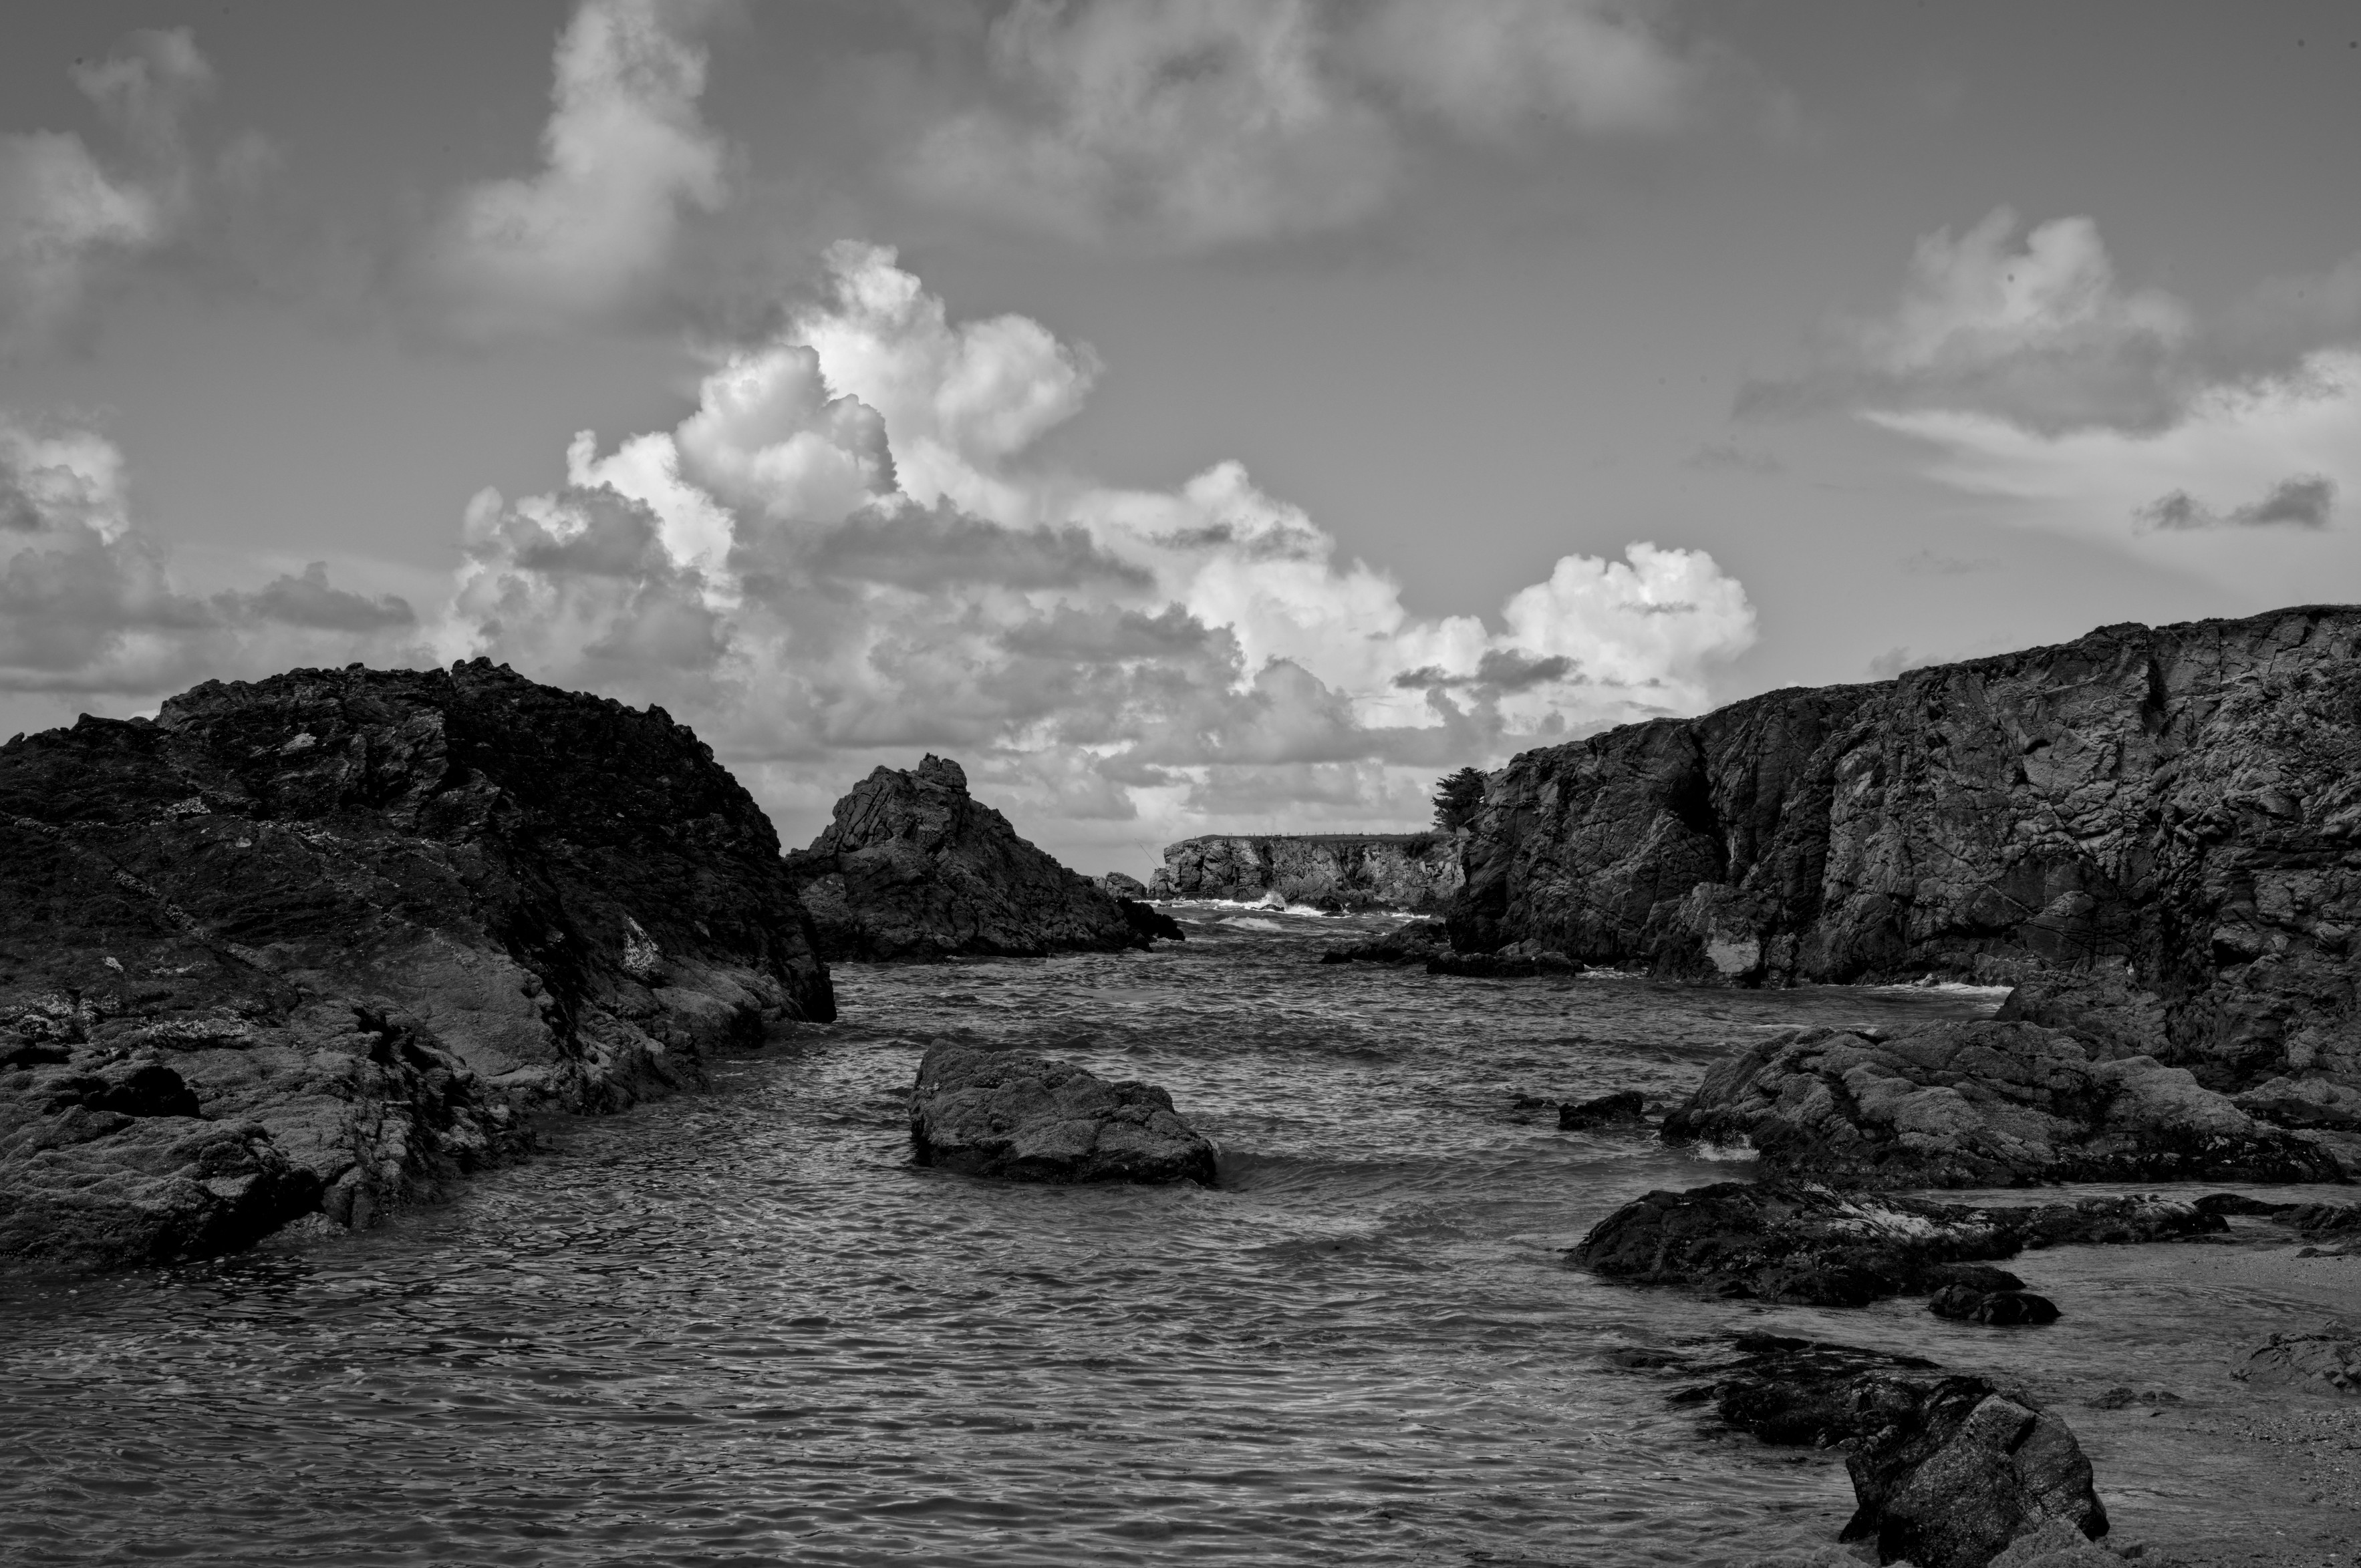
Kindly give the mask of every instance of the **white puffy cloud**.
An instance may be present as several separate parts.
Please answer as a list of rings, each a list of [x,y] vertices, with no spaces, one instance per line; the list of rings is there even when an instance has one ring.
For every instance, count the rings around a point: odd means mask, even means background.
[[[904,175],[920,196],[1076,238],[1192,249],[1321,232],[1356,224],[1382,207],[1399,185],[1412,139],[1428,125],[1487,144],[1552,125],[1588,133],[1670,131],[1687,119],[1699,73],[1639,11],[1609,0],[1016,0],[988,29],[983,94],[935,124],[914,146]]]
[[[2173,420],[2202,382],[2194,318],[2186,304],[2158,290],[2124,290],[2094,223],[2084,215],[2052,220],[2022,235],[2016,214],[2003,206],[1960,236],[1944,229],[1919,239],[1901,297],[1890,313],[1872,318],[1838,318],[1824,327],[1811,367],[1798,378],[1750,383],[1740,394],[1741,411],[1776,413],[1834,406],[1974,411],[2052,432],[2092,423],[2152,429]]]
[[[186,29],[134,33],[122,52],[72,71],[73,79],[123,145],[122,156],[102,159],[76,134],[47,131],[0,135],[0,357],[47,347],[80,325],[91,290],[110,270],[165,247],[185,225],[195,200],[196,172],[183,133],[185,115],[214,89],[214,76]]]
[[[1389,576],[1338,555],[1334,537],[1225,462],[1170,492],[1116,488],[1041,464],[1033,444],[1078,408],[1099,365],[1028,319],[958,322],[885,249],[840,247],[826,302],[720,360],[675,429],[632,434],[605,455],[587,433],[568,449],[566,488],[511,501],[488,491],[468,509],[463,577],[436,645],[442,658],[488,652],[540,678],[657,702],[697,727],[782,815],[785,837],[807,836],[836,795],[867,767],[930,747],[958,755],[1034,837],[1063,851],[1209,829],[1249,795],[1294,820],[1373,824],[1420,818],[1432,773],[1607,722],[1704,706],[1711,668],[1752,641],[1753,615],[1741,588],[1702,554],[1635,543],[1619,563],[1568,555],[1549,578],[1510,598],[1497,632],[1477,617],[1413,617]]]
[[[257,589],[199,596],[178,586],[166,551],[136,526],[130,509],[125,457],[114,444],[86,428],[47,427],[0,413],[0,706],[21,717],[30,693],[135,700],[212,676],[251,676],[299,664],[404,662],[419,655],[417,619],[408,603],[390,596],[369,597],[335,587],[318,563],[300,574],[281,574]]]
[[[555,46],[552,112],[543,132],[544,166],[530,176],[489,181],[461,192],[432,236],[427,262],[431,278],[463,328],[490,332],[550,328],[593,320],[642,306],[661,291],[687,209],[715,211],[726,201],[725,146],[700,115],[708,55],[692,35],[708,7],[693,0],[583,0]]]

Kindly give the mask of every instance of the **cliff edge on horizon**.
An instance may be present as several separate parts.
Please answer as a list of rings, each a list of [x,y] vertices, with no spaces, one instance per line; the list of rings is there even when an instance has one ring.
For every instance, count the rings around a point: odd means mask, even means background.
[[[1582,960],[1750,983],[1951,978],[2009,984],[2041,970],[2105,970],[2162,1000],[2161,1054],[2222,1089],[2308,1076],[2361,1084],[2353,957],[2361,907],[2361,610],[2339,605],[2163,627],[2111,625],[2069,643],[1912,671],[1891,682],[1768,693],[1691,720],[1653,720],[1518,757],[1492,776],[1465,848],[1466,882],[1447,917],[1455,946],[1474,952],[1533,938]]]
[[[1255,900],[1274,893],[1290,903],[1307,904],[1328,910],[1402,909],[1422,914],[1442,912],[1461,885],[1462,872],[1458,842],[1453,834],[1432,831],[1408,834],[1215,835],[1194,838],[1167,846],[1148,890],[1152,897]]]
[[[661,712],[545,687],[479,659],[445,671],[299,670],[254,684],[208,682],[164,703],[157,719],[97,720],[10,740],[0,754],[0,1253],[92,1263],[164,1261],[234,1249],[313,1211],[355,1227],[470,1168],[522,1152],[532,1110],[609,1110],[700,1077],[703,1056],[835,1014],[832,991],[766,816],[696,735]]]

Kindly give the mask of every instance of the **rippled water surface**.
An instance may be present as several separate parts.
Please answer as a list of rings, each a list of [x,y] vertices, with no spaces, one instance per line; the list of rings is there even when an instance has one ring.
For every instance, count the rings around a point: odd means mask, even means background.
[[[795,1050],[720,1063],[713,1091],[548,1129],[540,1158],[478,1179],[462,1200],[364,1235],[285,1245],[203,1266],[104,1278],[16,1276],[0,1285],[0,1552],[26,1561],[381,1563],[1703,1563],[1829,1541],[1851,1506],[1840,1465],[1711,1433],[1653,1376],[1615,1369],[1602,1354],[1766,1325],[1896,1345],[1963,1365],[2004,1353],[2051,1392],[2218,1378],[2223,1316],[2300,1318],[2305,1298],[2131,1268],[2127,1253],[2055,1254],[2050,1275],[2117,1299],[2008,1349],[1904,1305],[1852,1316],[1756,1309],[1608,1286],[1566,1268],[1561,1251],[1636,1193],[1742,1173],[1624,1133],[1569,1134],[1516,1098],[1684,1092],[1730,1044],[1801,1023],[1900,1023],[1988,1012],[1994,992],[1822,990],[1730,993],[1609,977],[1497,983],[1313,962],[1318,948],[1372,923],[1193,910],[1188,944],[1148,954],[838,971],[845,1023],[807,1032]],[[1224,1147],[1222,1190],[1022,1188],[912,1168],[905,1095],[925,1040],[955,1033],[1038,1047],[1112,1075],[1156,1080]],[[2115,1460],[2134,1514],[2182,1508],[2137,1411],[2074,1424]]]

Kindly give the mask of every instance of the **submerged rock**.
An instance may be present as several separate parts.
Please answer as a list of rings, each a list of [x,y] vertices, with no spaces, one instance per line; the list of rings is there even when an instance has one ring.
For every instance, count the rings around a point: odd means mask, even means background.
[[[1491,953],[1442,953],[1429,959],[1425,967],[1429,975],[1502,979],[1523,979],[1579,974],[1584,967],[1558,950],[1514,947]]]
[[[526,1112],[607,1110],[700,1078],[705,1055],[834,1014],[832,993],[766,817],[708,748],[663,713],[550,688],[480,660],[443,671],[301,670],[258,683],[207,683],[165,702],[155,721],[91,719],[0,747],[0,1253],[100,1264],[192,1258],[244,1245],[313,1210],[353,1226],[528,1147]]]
[[[915,770],[877,769],[836,804],[830,826],[807,849],[787,857],[787,866],[818,929],[822,951],[829,959],[935,961],[955,955],[1038,957],[1060,951],[1106,951],[1146,947],[1149,939],[1105,887],[1071,870],[1020,837],[999,812],[972,799],[959,763],[928,754]]]
[[[1562,1130],[1586,1130],[1612,1125],[1642,1126],[1645,1123],[1644,1100],[1638,1091],[1621,1091],[1579,1102],[1565,1102],[1559,1107],[1559,1125]]]
[[[1938,1288],[1928,1299],[1928,1311],[1939,1317],[1995,1326],[2044,1325],[2057,1321],[2062,1314],[2048,1298],[2021,1288],[1981,1289],[1970,1285],[1955,1284]]]
[[[1764,1334],[1740,1337],[1739,1358],[1714,1370],[1713,1380],[1674,1396],[1680,1402],[1711,1402],[1721,1419],[1770,1442],[1841,1448],[1859,1505],[1839,1539],[1873,1542],[1881,1563],[1905,1558],[1924,1568],[1985,1568],[2015,1542],[2035,1536],[2046,1550],[2055,1550],[2058,1537],[2037,1538],[2046,1527],[2062,1526],[2086,1540],[2106,1534],[2108,1519],[2094,1489],[2092,1468],[2067,1423],[2026,1392],[1979,1376],[1953,1375],[1917,1358]]]
[[[2170,1240],[2225,1231],[2227,1221],[2186,1203],[2148,1197],[2101,1198],[2024,1208],[1968,1206],[1890,1196],[1842,1195],[1824,1188],[1729,1182],[1678,1192],[1653,1191],[1600,1221],[1573,1251],[1574,1262],[1604,1277],[1644,1284],[1675,1285],[1723,1296],[1822,1306],[1856,1307],[1884,1298],[1960,1285],[1981,1291],[2022,1289],[2022,1282],[2003,1271],[1961,1277],[1950,1266],[2010,1258],[2026,1249],[2076,1243],[2122,1243]]]
[[[1137,1080],[1108,1081],[1079,1067],[1017,1051],[992,1051],[938,1040],[923,1056],[910,1102],[912,1141],[918,1163],[972,1175],[1054,1183],[1115,1181],[1158,1183],[1189,1180],[1209,1187],[1215,1185],[1215,1147],[1180,1117],[1165,1090]]]
[[[1408,922],[1393,930],[1364,942],[1329,948],[1321,955],[1323,964],[1366,962],[1387,964],[1425,963],[1431,959],[1449,951],[1446,933],[1439,921],[1422,920]]]
[[[1751,1140],[1768,1172],[1869,1186],[1990,1186],[2070,1180],[2341,1181],[2344,1172],[2333,1155],[2299,1135],[2257,1121],[2181,1069],[2144,1056],[2105,1059],[2071,1034],[2026,1023],[1990,1020],[1926,1025],[1883,1038],[1828,1029],[1803,1029],[1763,1042],[1716,1064],[1691,1099],[1665,1120],[1666,1139]]]
[[[2224,1091],[2309,1073],[2361,1090],[2361,1031],[2354,1027],[2351,933],[2361,928],[2361,883],[2347,865],[2358,818],[2347,787],[2361,767],[2361,606],[2311,606],[2158,628],[2114,624],[2067,643],[1914,670],[1888,682],[1767,693],[1693,719],[1655,719],[1518,756],[1490,777],[1465,844],[1466,883],[1448,913],[1455,945],[1473,951],[1535,938],[1579,960],[1745,983],[1843,982],[1938,976],[1988,983],[2054,970],[2127,968],[2155,1002],[2145,1019],[2117,1013],[2136,1047]]]

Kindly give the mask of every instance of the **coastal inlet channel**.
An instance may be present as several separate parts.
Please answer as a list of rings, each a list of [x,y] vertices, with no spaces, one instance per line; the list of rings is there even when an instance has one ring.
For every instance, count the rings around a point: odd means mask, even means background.
[[[102,1277],[14,1272],[0,1279],[0,1561],[346,1564],[1737,1564],[1832,1543],[1853,1503],[1840,1459],[1723,1432],[1631,1349],[1705,1348],[1757,1328],[1899,1350],[2017,1379],[2061,1410],[2091,1455],[2120,1541],[2155,1541],[2177,1562],[2327,1562],[2347,1525],[2303,1421],[2228,1376],[2246,1348],[2361,1297],[2361,1260],[2257,1267],[2253,1249],[2194,1245],[2059,1249],[2014,1265],[2067,1312],[2055,1327],[2008,1331],[1937,1321],[1914,1299],[1849,1313],[1708,1299],[1593,1279],[1564,1255],[1601,1216],[1642,1192],[1748,1175],[1751,1164],[1666,1147],[1642,1129],[1560,1132],[1550,1102],[1637,1088],[1660,1110],[1731,1047],[1795,1025],[1898,1025],[1989,1014],[2001,993],[1960,988],[1715,991],[1616,975],[1484,981],[1315,959],[1389,921],[1178,905],[1190,940],[1148,953],[837,970],[843,1023],[805,1030],[789,1048],[718,1062],[711,1090],[543,1129],[543,1153],[370,1233],[291,1238],[206,1265]],[[945,1035],[1016,1045],[1160,1086],[1223,1149],[1221,1190],[1020,1187],[913,1168],[906,1098],[924,1043]]]

